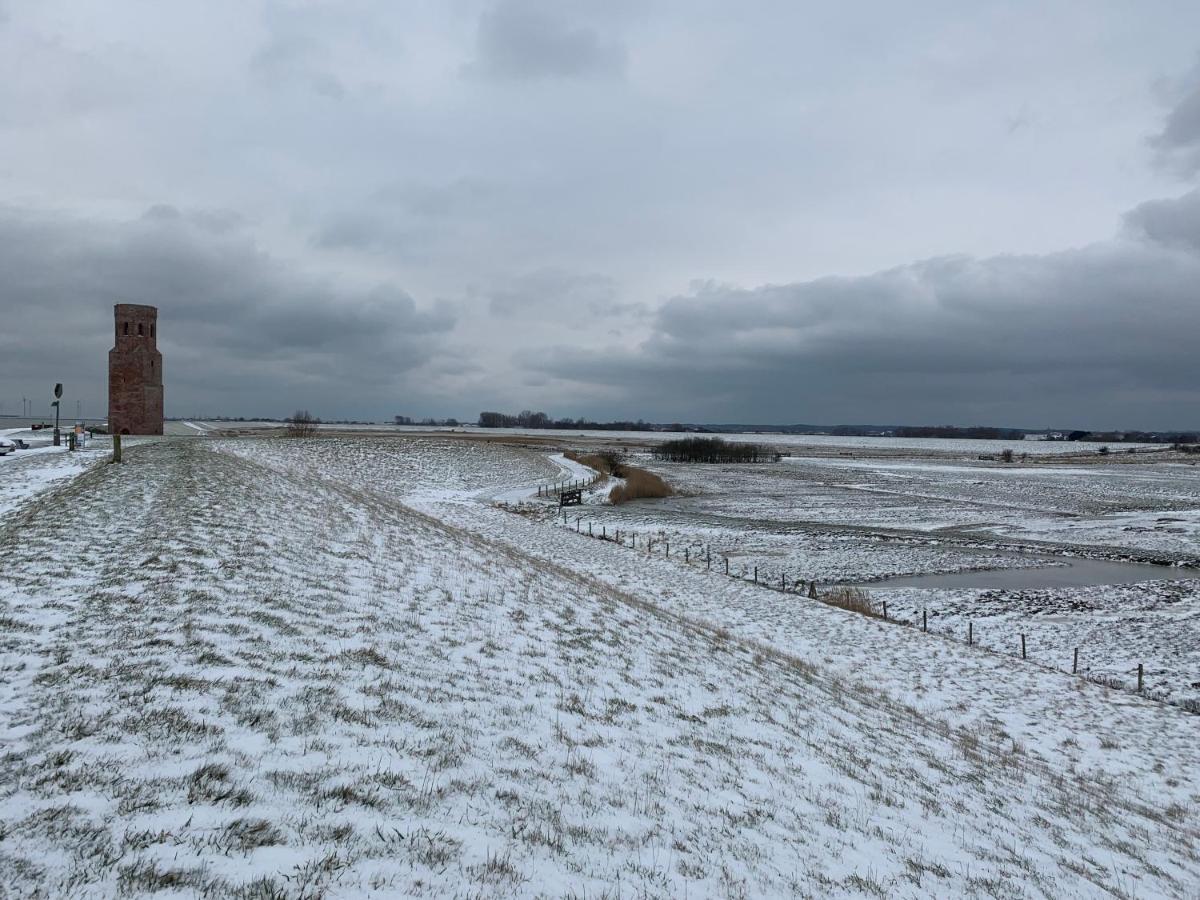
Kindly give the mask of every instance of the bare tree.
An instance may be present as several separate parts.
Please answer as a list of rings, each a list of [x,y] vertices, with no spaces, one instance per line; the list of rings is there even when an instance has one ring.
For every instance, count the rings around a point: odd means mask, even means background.
[[[320,420],[315,417],[307,410],[297,410],[290,419],[285,420],[287,424],[286,433],[288,437],[310,437],[315,435],[317,431],[317,425]]]

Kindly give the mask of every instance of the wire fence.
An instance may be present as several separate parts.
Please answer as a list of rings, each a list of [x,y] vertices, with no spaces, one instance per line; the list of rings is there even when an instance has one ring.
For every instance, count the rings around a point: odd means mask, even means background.
[[[1148,699],[1176,706],[1194,714],[1200,714],[1200,699],[1173,697],[1169,692],[1150,689],[1145,684],[1148,671],[1142,661],[1129,668],[1099,672],[1093,671],[1088,657],[1079,646],[1073,647],[1067,660],[1052,662],[1043,654],[1035,654],[1028,632],[1009,633],[1004,642],[1007,650],[991,641],[985,644],[971,619],[949,628],[930,627],[931,609],[922,605],[919,617],[903,618],[889,613],[888,601],[872,599],[864,590],[852,596],[845,592],[855,590],[839,584],[825,584],[788,571],[782,567],[769,567],[731,561],[729,556],[719,549],[714,553],[711,544],[693,540],[673,543],[663,536],[651,536],[576,517],[573,524],[565,511],[559,521],[566,528],[582,536],[604,541],[652,557],[658,557],[775,592],[794,595],[868,615],[886,623],[919,630],[924,634],[965,644],[982,651],[1020,660],[1043,669],[1071,675],[1111,688],[1137,694]],[[938,611],[933,609],[932,618],[940,618]]]
[[[602,473],[597,473],[589,479],[564,479],[537,486],[537,497],[542,498],[556,498],[566,491],[585,489],[608,477]]]

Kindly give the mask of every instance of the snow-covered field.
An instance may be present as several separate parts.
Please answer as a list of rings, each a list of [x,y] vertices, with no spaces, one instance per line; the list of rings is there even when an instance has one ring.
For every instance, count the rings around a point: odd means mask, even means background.
[[[1027,440],[1008,441],[930,438],[911,438],[733,432],[710,434],[726,440],[766,444],[784,451],[795,450],[807,454],[836,455],[841,451],[862,451],[868,454],[928,455],[955,458],[975,458],[979,455],[998,455],[1007,449],[1017,456],[1041,457],[1056,456],[1091,457],[1106,447],[1112,454],[1167,451],[1167,445],[1159,444],[1074,442]],[[482,428],[475,425],[441,426],[321,423],[316,428],[329,432],[376,434],[421,435],[440,432],[491,438],[528,437],[568,443],[579,438],[615,444],[641,444],[667,441],[689,436],[678,432],[650,431],[569,430],[514,428]],[[282,428],[281,422],[220,422],[199,424],[208,429],[226,428],[250,431]]]
[[[1152,695],[1191,706],[1200,706],[1200,549],[1195,528],[1200,519],[1200,467],[1172,462],[1079,467],[978,465],[913,460],[794,458],[775,465],[690,466],[642,460],[679,489],[682,495],[668,500],[572,512],[567,528],[580,516],[582,529],[611,536],[620,529],[624,545],[671,547],[676,563],[711,556],[722,574],[727,559],[731,575],[779,587],[814,581],[821,585],[870,583],[877,608],[887,601],[891,617],[913,623],[928,609],[931,627],[965,641],[970,622],[980,643],[1004,653],[1019,654],[1020,634],[1027,634],[1028,658],[1069,671],[1080,648],[1080,673],[1134,688],[1137,664],[1143,664],[1144,686]],[[1029,583],[1009,590],[900,588],[888,585],[889,577],[1011,569],[1030,569]],[[1099,566],[1101,580],[1072,584],[1063,571],[1053,571],[1039,584],[1035,570],[1078,568],[1084,576],[1091,570],[1080,557],[1157,561],[1186,566],[1176,568],[1127,566],[1120,585],[1104,580],[1112,567]]]
[[[178,895],[263,897],[376,896],[768,896],[1195,897],[1200,887],[1200,720],[1176,707],[740,581],[683,561],[584,537],[534,505],[516,515],[510,502],[565,468],[546,454],[499,444],[371,437],[296,441],[261,439],[152,442],[129,449],[124,466],[100,465],[17,500],[0,533],[0,896]],[[653,519],[652,503],[587,512]],[[709,509],[713,534],[746,526]],[[867,527],[864,507],[844,527]]]

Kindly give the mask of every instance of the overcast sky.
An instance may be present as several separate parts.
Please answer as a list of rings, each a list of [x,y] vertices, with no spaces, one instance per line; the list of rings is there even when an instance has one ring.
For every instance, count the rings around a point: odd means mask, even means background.
[[[114,302],[158,305],[168,416],[285,414],[303,406],[324,417],[454,416],[472,419],[481,409],[543,409],[553,415],[719,422],[858,422],[1150,428],[1200,428],[1200,3],[1188,2],[710,2],[706,0],[258,2],[254,0],[0,0],[0,412],[19,412],[23,395],[45,408],[54,381],[66,383],[65,411],[103,414]]]

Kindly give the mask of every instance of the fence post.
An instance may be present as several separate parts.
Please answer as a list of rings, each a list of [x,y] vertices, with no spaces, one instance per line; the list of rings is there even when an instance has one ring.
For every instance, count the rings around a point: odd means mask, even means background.
[[[112,463],[122,463],[122,437],[120,433],[113,433],[113,450]]]
[[[1020,636],[1021,652],[1021,657],[1024,661],[1026,658],[1026,636],[1023,632]]]
[[[1072,674],[1077,674],[1078,670],[1078,660],[1079,650],[1077,647],[1074,649],[1073,660]]]
[[[883,617],[885,621],[888,619],[887,608],[887,604],[886,600],[882,602]]]
[[[785,573],[781,572],[780,579],[781,585],[780,589],[782,593],[782,591],[786,591],[786,578]]]
[[[973,622],[969,622],[968,633],[968,642],[969,646],[973,644]]]
[[[725,557],[724,562],[724,570],[725,570],[724,574],[727,575],[729,574],[729,562],[727,557]]]
[[[927,610],[923,608],[922,615],[922,631],[927,633]]]
[[[758,582],[758,567],[754,565],[753,574],[753,580],[756,585]]]
[[[606,540],[607,539],[606,532],[606,525],[602,525],[602,539]]]
[[[1137,670],[1137,692],[1141,693],[1143,689],[1143,664],[1139,662]]]
[[[665,557],[669,559],[669,541],[665,541],[664,543],[665,547]]]
[[[593,523],[589,521],[589,536],[593,536]]]

